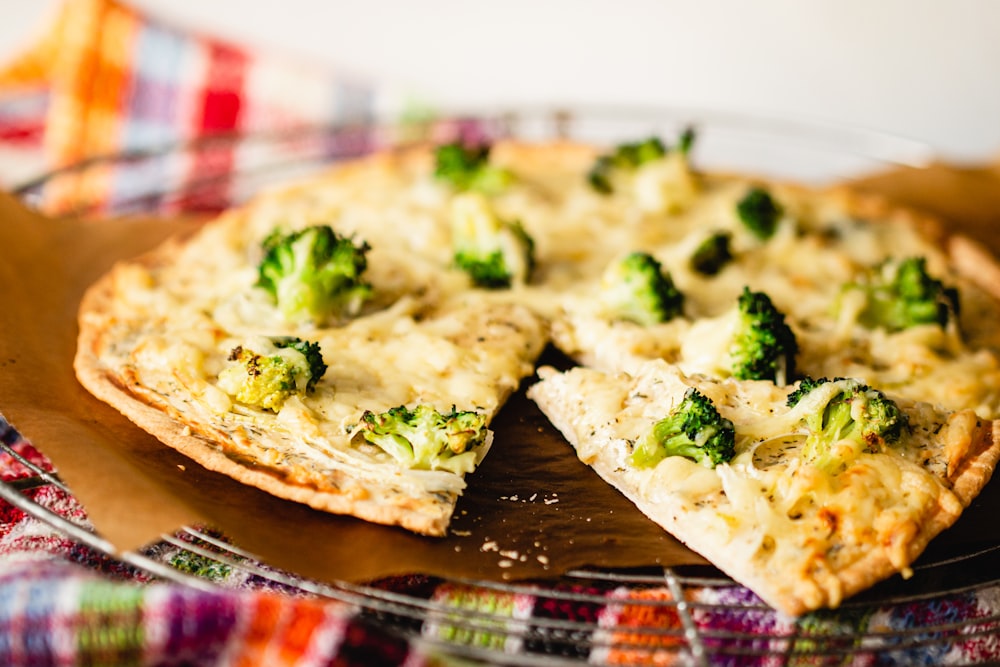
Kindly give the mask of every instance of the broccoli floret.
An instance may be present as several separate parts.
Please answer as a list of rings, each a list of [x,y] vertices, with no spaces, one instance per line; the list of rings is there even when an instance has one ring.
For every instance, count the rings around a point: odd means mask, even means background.
[[[908,416],[895,403],[881,392],[856,379],[849,378],[821,379],[805,378],[787,398],[788,405],[793,408],[806,400],[804,421],[809,431],[803,451],[805,457],[814,464],[826,470],[838,470],[862,450],[876,452],[897,442],[909,428]]]
[[[652,255],[644,252],[634,252],[610,264],[603,274],[601,284],[601,299],[606,308],[617,317],[646,326],[668,321],[682,314],[684,296],[676,287],[670,275]]]
[[[316,225],[292,232],[274,231],[262,241],[263,257],[259,264],[257,285],[271,294],[285,319],[290,323],[323,322],[332,317],[338,319],[356,315],[364,302],[371,294],[371,286],[361,279],[367,265],[366,254],[370,247],[365,243],[355,244],[351,239],[340,236],[328,225]]]
[[[786,402],[789,407],[793,407],[799,403],[803,397],[818,387],[826,383],[831,381],[826,378],[815,379],[807,376],[801,379],[795,389],[787,397]],[[846,378],[835,378],[833,381],[838,381]]]
[[[527,283],[534,268],[534,241],[518,222],[501,220],[495,213],[483,195],[466,193],[453,198],[452,205],[453,256],[455,265],[467,273],[475,285],[487,288],[505,288],[515,284]]]
[[[688,155],[695,142],[696,137],[696,133],[693,127],[687,127],[681,132],[675,149],[685,155]]]
[[[487,440],[486,415],[472,411],[458,411],[453,407],[450,413],[442,413],[428,405],[421,404],[411,409],[404,406],[394,407],[383,413],[365,412],[360,422],[361,432],[365,440],[386,452],[402,466],[408,468],[449,470],[458,473],[471,472],[475,467],[477,460],[476,448]]]
[[[439,146],[435,153],[436,164],[434,174],[436,178],[447,183],[459,192],[472,190],[488,194],[495,194],[506,188],[513,180],[513,174],[508,170],[489,164],[490,145],[463,145],[459,141]]]
[[[881,264],[859,281],[845,285],[844,291],[860,293],[864,298],[864,303],[857,315],[859,324],[869,329],[880,328],[893,332],[924,324],[935,324],[943,328],[952,322],[956,322],[959,309],[959,297],[956,288],[946,286],[928,273],[924,257],[911,257],[901,260],[889,260]]]
[[[654,136],[640,141],[623,143],[616,146],[613,151],[598,157],[587,174],[587,180],[594,190],[602,194],[611,194],[613,190],[612,177],[614,173],[620,171],[624,172],[633,171],[642,165],[665,156],[670,150],[659,137]],[[675,150],[684,155],[688,154],[693,144],[695,137],[694,129],[688,128],[681,135]]]
[[[319,343],[291,336],[272,337],[273,344],[280,349],[290,349],[300,352],[305,358],[308,365],[308,379],[306,385],[306,391],[313,391],[316,385],[325,373],[328,367],[323,358]]]
[[[711,400],[693,387],[687,390],[682,400],[662,419],[655,423],[650,431],[637,442],[629,460],[633,466],[641,468],[652,467],[668,456],[681,456],[691,459],[704,466],[712,468],[719,464],[728,462],[735,454],[735,432],[732,422],[722,417]]]
[[[709,236],[698,245],[690,259],[691,268],[697,273],[707,276],[713,276],[719,273],[732,259],[732,253],[730,245],[731,236],[728,232],[716,231]]]
[[[775,307],[767,293],[751,291],[748,287],[744,287],[737,304],[737,327],[728,351],[733,364],[731,371],[734,378],[745,380],[770,380],[782,385],[793,377],[798,346],[794,333],[786,323],[784,314]]]
[[[233,348],[228,355],[229,365],[219,374],[218,383],[221,389],[241,403],[277,412],[291,395],[311,392],[327,370],[318,343],[294,337],[259,338]]]
[[[767,240],[775,233],[778,221],[782,214],[782,210],[767,190],[760,187],[754,186],[738,201],[736,208],[739,219],[752,235],[762,240]]]

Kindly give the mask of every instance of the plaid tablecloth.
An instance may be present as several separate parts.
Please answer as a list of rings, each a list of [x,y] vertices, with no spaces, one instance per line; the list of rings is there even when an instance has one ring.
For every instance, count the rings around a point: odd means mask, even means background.
[[[205,35],[193,34],[152,18],[114,0],[66,0],[52,24],[35,44],[8,63],[0,65],[0,182],[8,186],[26,177],[93,157],[168,146],[218,134],[269,132],[310,125],[369,120],[382,99],[397,92],[355,76],[255,50]],[[101,196],[100,184],[89,184],[91,196]]]
[[[372,583],[378,589],[441,608],[484,614],[496,628],[469,631],[437,615],[389,625],[377,614],[342,601],[307,594],[168,544],[150,546],[146,556],[217,585],[197,588],[164,581],[85,546],[16,507],[0,501],[0,665],[414,665],[446,663],[450,647],[486,650],[510,663],[548,659],[617,664],[960,664],[1000,659],[1000,586],[981,586],[938,598],[789,619],[767,609],[741,586],[688,587],[681,602],[669,586],[588,586],[559,597],[545,592],[492,590],[414,576]],[[101,155],[158,148],[218,134],[272,132],[295,127],[370,119],[381,95],[398,93],[342,73],[290,62],[204,35],[192,35],[111,0],[69,0],[45,37],[16,60],[0,68],[0,185],[10,186],[32,176]],[[111,200],[123,182],[94,176],[67,180],[46,193],[50,209]],[[59,486],[43,485],[24,492],[37,503],[86,524],[86,511]],[[224,150],[178,166],[192,176],[234,168],[240,155]],[[13,429],[0,422],[4,443],[45,470],[52,465]],[[12,482],[32,475],[14,457],[0,453],[0,478]],[[677,603],[691,605],[682,619]]]

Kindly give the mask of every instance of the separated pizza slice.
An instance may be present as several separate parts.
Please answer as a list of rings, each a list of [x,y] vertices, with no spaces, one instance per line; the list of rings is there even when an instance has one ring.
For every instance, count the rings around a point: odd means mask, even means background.
[[[251,218],[260,211],[235,210],[208,224],[191,238],[169,242],[144,257],[118,265],[88,290],[80,307],[80,332],[75,368],[82,385],[147,431],[204,466],[271,493],[324,510],[433,535],[444,535],[467,475],[482,461],[493,440],[488,426],[503,403],[531,371],[547,337],[542,319],[526,307],[472,293],[462,272],[424,259],[393,238],[348,236],[306,217],[275,217],[270,228]]]
[[[579,458],[632,501],[643,513],[777,609],[792,615],[839,604],[842,600],[898,572],[905,576],[930,540],[953,523],[989,480],[1000,453],[996,423],[978,418],[972,411],[947,412],[928,404],[893,398],[855,379],[806,380],[785,388],[766,381],[715,380],[684,373],[656,359],[636,366],[631,374],[611,374],[579,366],[563,373],[547,367],[538,370],[541,380],[529,389],[530,396],[575,449]]]

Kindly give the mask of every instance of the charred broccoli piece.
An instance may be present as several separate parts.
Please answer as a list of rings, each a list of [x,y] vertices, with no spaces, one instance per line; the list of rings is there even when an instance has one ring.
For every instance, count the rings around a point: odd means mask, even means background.
[[[362,416],[360,424],[362,436],[368,442],[380,448],[404,467],[422,469],[441,469],[459,473],[471,472],[475,467],[477,460],[476,448],[485,443],[488,434],[485,415],[474,411],[458,411],[453,407],[450,412],[443,413],[428,405],[420,404],[411,409],[404,406],[395,407],[381,413],[366,411]]]
[[[668,456],[683,456],[709,468],[729,461],[735,456],[735,432],[732,422],[722,417],[713,402],[694,387],[688,389],[680,402],[662,419],[656,422],[648,433],[637,442],[629,460],[632,465],[639,468],[652,467]]]
[[[730,245],[732,235],[723,231],[716,231],[710,235],[697,246],[690,259],[691,268],[697,273],[707,276],[713,276],[719,273],[732,259],[732,253]]]
[[[784,385],[794,374],[798,345],[794,333],[786,322],[784,314],[776,308],[767,293],[744,288],[737,301],[737,320],[736,329],[728,351],[733,364],[731,371],[734,378],[745,380],[770,380]]]
[[[435,166],[434,175],[437,179],[447,183],[457,191],[476,191],[486,194],[496,194],[506,188],[514,180],[511,171],[490,164],[489,159],[491,148],[489,144],[475,145],[465,145],[460,142],[452,142],[438,147],[435,152]]]
[[[587,174],[587,181],[594,190],[602,194],[610,194],[615,190],[611,180],[614,173],[633,171],[644,164],[664,157],[671,150],[659,137],[653,136],[642,140],[618,144],[611,152],[599,156],[594,162]],[[682,133],[674,150],[684,155],[688,154],[695,140],[695,131],[688,127]]]
[[[364,302],[371,294],[371,286],[361,279],[367,265],[368,243],[355,244],[350,238],[340,236],[328,225],[317,225],[289,232],[276,230],[266,237],[262,244],[263,255],[258,267],[257,285],[270,293],[287,322],[299,324],[307,322],[321,323],[331,318],[339,319],[356,315]]]
[[[877,452],[897,442],[909,428],[908,417],[897,404],[882,393],[859,380],[850,378],[818,379],[804,378],[787,399],[787,404],[793,408],[805,402],[802,407],[805,412],[804,421],[809,431],[803,451],[806,458],[819,467],[832,471],[842,468],[861,451]]]
[[[455,265],[467,273],[475,285],[487,288],[506,288],[516,284],[527,283],[534,268],[534,241],[519,223],[501,220],[484,197],[478,194],[466,193],[455,197],[452,203],[453,256]]]
[[[652,255],[644,252],[633,252],[610,264],[603,274],[601,284],[601,299],[607,309],[617,317],[647,326],[668,321],[682,314],[684,296],[676,287],[670,275]]]
[[[318,343],[294,337],[258,338],[233,348],[228,355],[229,364],[219,373],[218,384],[221,389],[241,403],[277,412],[291,395],[312,392],[327,369]]]
[[[744,226],[752,235],[761,240],[767,240],[775,233],[778,221],[782,214],[782,210],[768,190],[755,186],[750,188],[738,202],[736,208],[738,217]]]
[[[887,260],[876,267],[860,280],[844,286],[840,301],[850,292],[862,295],[864,302],[857,315],[858,322],[868,329],[881,328],[894,332],[925,324],[931,324],[946,328],[950,322],[956,322],[959,309],[959,295],[955,288],[946,286],[928,273],[925,257],[911,257],[900,260]]]

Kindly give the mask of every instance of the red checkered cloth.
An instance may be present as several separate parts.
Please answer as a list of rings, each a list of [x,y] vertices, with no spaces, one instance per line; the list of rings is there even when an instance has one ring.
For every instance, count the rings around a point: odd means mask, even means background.
[[[166,147],[221,134],[273,132],[297,127],[370,120],[385,88],[348,74],[282,58],[208,36],[191,34],[113,0],[67,0],[43,37],[0,71],[0,185],[14,186],[22,179],[98,156]],[[77,200],[100,200],[108,197],[114,183],[92,178],[88,181],[61,180],[58,192],[48,192],[48,209],[65,209]],[[235,157],[215,154],[216,166]],[[193,163],[187,167],[196,173],[200,165]]]

